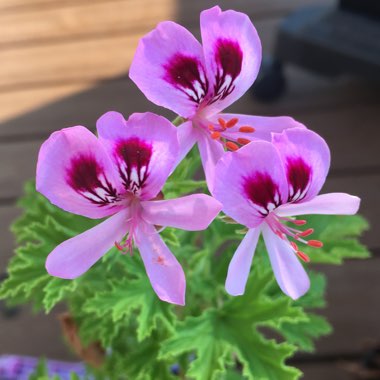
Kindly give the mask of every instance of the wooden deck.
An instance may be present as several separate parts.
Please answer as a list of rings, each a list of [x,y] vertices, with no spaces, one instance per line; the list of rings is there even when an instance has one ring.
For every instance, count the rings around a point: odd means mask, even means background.
[[[217,3],[225,9],[231,7],[249,14],[257,27],[266,53],[270,53],[274,41],[276,28],[282,17],[298,6],[316,3],[332,4],[333,0],[176,0],[0,0],[0,272],[4,271],[14,245],[8,226],[19,213],[13,204],[22,193],[23,181],[34,176],[37,152],[42,141],[54,130],[76,124],[82,124],[93,127],[97,118],[107,110],[117,110],[126,114],[151,110],[165,115],[169,113],[150,104],[126,76],[138,39],[162,20],[171,19],[179,22],[198,35],[199,10]],[[344,360],[359,360],[366,348],[380,343],[380,303],[380,236],[376,221],[379,217],[380,162],[379,145],[380,137],[379,86],[350,79],[328,80],[293,67],[287,67],[288,91],[280,101],[270,104],[260,104],[247,95],[230,109],[237,112],[265,115],[290,115],[303,122],[326,138],[332,150],[332,169],[325,191],[344,191],[359,195],[363,200],[361,212],[372,222],[372,228],[362,240],[374,251],[374,257],[366,261],[351,261],[340,267],[323,267],[329,278],[328,299],[329,305],[325,312],[336,330],[330,337],[319,340],[317,353],[312,357],[303,355],[295,359],[295,364],[304,370],[306,380],[332,380],[355,379],[344,370],[347,366]],[[13,353],[67,359],[71,357],[61,340],[58,324],[53,316],[33,315],[26,309],[14,319],[0,319],[0,354]]]

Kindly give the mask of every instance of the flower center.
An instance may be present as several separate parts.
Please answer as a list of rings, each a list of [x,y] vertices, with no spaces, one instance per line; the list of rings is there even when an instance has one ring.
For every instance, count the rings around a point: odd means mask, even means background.
[[[299,249],[297,243],[302,243],[308,246],[315,248],[319,248],[323,247],[323,243],[318,240],[306,240],[305,238],[313,234],[314,230],[312,228],[308,228],[304,230],[300,230],[296,228],[289,226],[290,223],[296,226],[303,226],[307,224],[307,220],[300,220],[295,218],[285,217],[281,217],[272,212],[266,218],[266,222],[274,233],[289,244],[298,257],[305,262],[309,262],[310,258],[303,252]],[[288,240],[290,239],[295,241]]]
[[[255,132],[255,128],[251,126],[241,126],[237,128],[237,124],[239,123],[239,118],[232,118],[228,121],[220,117],[217,124],[210,124],[208,127],[212,139],[220,141],[225,149],[231,151],[236,151],[241,147],[251,142],[251,140],[244,137],[239,137],[239,133],[246,135],[246,134],[250,134]],[[236,139],[231,139],[231,132],[236,135]]]

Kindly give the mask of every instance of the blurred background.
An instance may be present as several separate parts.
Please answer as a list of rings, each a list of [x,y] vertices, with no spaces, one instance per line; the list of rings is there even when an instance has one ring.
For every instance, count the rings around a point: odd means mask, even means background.
[[[371,223],[372,229],[365,234],[362,241],[373,251],[373,259],[362,261],[348,261],[341,267],[326,266],[321,269],[328,275],[328,307],[323,311],[334,327],[335,333],[318,341],[316,355],[298,355],[292,362],[304,371],[306,380],[335,379],[380,379],[380,231],[375,221],[380,217],[380,115],[380,13],[379,0],[263,0],[0,0],[0,273],[4,273],[15,243],[8,227],[19,213],[15,203],[22,193],[24,181],[34,176],[38,148],[52,131],[81,123],[93,129],[97,118],[106,111],[117,110],[126,116],[133,112],[155,111],[171,118],[170,112],[151,105],[127,77],[127,72],[139,39],[163,20],[176,20],[199,37],[199,11],[218,3],[223,9],[233,8],[248,13],[258,30],[266,59],[256,86],[230,109],[235,112],[262,115],[291,115],[322,135],[328,142],[332,151],[332,168],[324,191],[342,191],[358,195],[363,199],[361,212]],[[64,343],[56,316],[59,310],[48,316],[32,313],[27,306],[16,313],[5,310],[2,304],[0,314],[0,354],[17,354],[48,357],[53,359],[76,360]]]

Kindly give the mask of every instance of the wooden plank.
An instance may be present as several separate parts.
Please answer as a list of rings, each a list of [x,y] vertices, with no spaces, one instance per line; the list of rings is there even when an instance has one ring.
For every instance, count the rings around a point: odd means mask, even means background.
[[[269,2],[266,0],[234,0],[233,9],[245,11],[252,9],[255,13],[259,14],[271,12],[288,12],[296,7],[316,4],[316,3],[329,5],[334,3],[333,0],[288,0],[285,2],[282,0],[272,0]],[[33,10],[37,8],[41,10],[54,8],[57,9],[87,2],[85,0],[0,0],[0,11],[10,13]],[[187,20],[191,14],[196,14],[203,10],[218,4],[223,9],[231,9],[231,2],[228,0],[209,0],[197,1],[177,0],[180,9]],[[91,3],[106,3],[110,0],[92,0]],[[124,0],[128,3],[132,0]],[[159,0],[155,0],[158,4]]]
[[[16,117],[21,114],[25,114],[31,111],[39,108],[45,105],[81,91],[93,86],[95,84],[89,83],[82,83],[78,84],[59,85],[52,87],[46,87],[28,88],[17,91],[13,91],[4,93],[0,93],[0,120],[3,121]],[[18,132],[10,130],[6,125],[1,124],[0,128],[6,135],[13,134],[13,132],[17,134],[30,134],[34,127],[28,123],[23,125]],[[36,131],[38,132],[39,127]]]
[[[4,318],[0,314],[0,355],[4,354],[27,355],[38,357],[48,357],[52,359],[60,359],[78,361],[78,359],[72,355],[63,340],[60,330],[59,322],[56,317],[56,312],[50,315],[46,315],[42,313],[35,314],[29,308],[24,307],[20,314],[11,319]]]
[[[128,78],[124,78],[101,82],[100,84],[88,83],[54,85],[45,87],[32,87],[0,93],[0,139],[14,136],[31,135],[51,132],[61,123],[69,124],[84,121],[93,123],[95,118],[100,114],[100,110],[117,109],[122,110],[126,113],[154,109],[159,113],[166,113],[163,108],[154,107]],[[288,87],[287,92],[279,101],[271,103],[261,103],[256,100],[248,93],[230,108],[231,112],[247,114],[251,113],[265,115],[278,115],[285,114],[302,117],[303,113],[317,112],[321,109],[332,109],[355,106],[372,104],[377,98],[378,86],[354,80],[344,79],[328,80],[293,67],[287,67],[286,72]],[[30,113],[24,114],[32,109]]]
[[[5,32],[0,34],[0,47],[5,48],[9,45],[12,49],[18,44],[40,43],[44,41],[64,39],[72,40],[80,37],[119,33],[127,33],[134,30],[141,30],[146,31],[153,27],[160,21],[174,18],[176,13],[176,0],[161,0],[153,2],[149,0],[114,0],[105,2],[65,3],[57,3],[57,8],[36,8],[31,10],[0,14],[0,20],[1,30]]]
[[[318,268],[327,275],[328,284],[327,289],[327,297],[328,307],[323,312],[327,317],[334,329],[333,335],[320,339],[317,343],[317,355],[324,355],[338,354],[346,355],[360,353],[365,349],[369,342],[378,342],[380,339],[380,331],[378,328],[378,322],[380,318],[380,305],[378,301],[378,297],[380,290],[380,258],[376,257],[369,260],[354,260],[337,267],[331,266],[325,266]]]
[[[339,362],[324,362],[304,363],[300,364],[296,363],[292,364],[293,365],[301,370],[304,374],[303,379],[308,380],[319,380],[323,379],[328,380],[355,380],[345,369],[343,363]]]
[[[2,62],[0,74],[0,91],[8,91],[16,87],[34,86],[49,83],[79,83],[108,78],[119,75],[127,70],[132,60],[139,39],[151,29],[153,25],[141,31],[112,36],[96,36],[91,39],[75,39],[52,44],[43,44],[35,46],[28,46],[11,49],[0,49],[0,61]],[[281,19],[272,19],[255,23],[260,34],[265,51],[270,51],[274,38],[275,27]],[[199,35],[198,26],[194,34]]]

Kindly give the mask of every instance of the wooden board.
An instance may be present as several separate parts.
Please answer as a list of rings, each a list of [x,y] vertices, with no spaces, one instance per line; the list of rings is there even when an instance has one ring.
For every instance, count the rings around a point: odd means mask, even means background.
[[[174,19],[176,15],[176,0],[161,0],[157,1],[143,0],[112,0],[114,1],[65,3],[59,2],[53,7],[28,9],[24,11],[20,10],[16,12],[4,12],[0,14],[0,28],[5,31],[0,37],[0,48],[13,48],[21,46],[45,43],[49,41],[54,42],[61,40],[71,40],[79,38],[91,37],[114,34],[126,34],[140,30],[144,32],[153,27],[160,21]]]
[[[312,5],[317,3],[325,5],[335,4],[333,0],[288,0],[285,2],[282,0],[272,0],[269,2],[266,0],[234,0],[233,7],[230,0],[196,0],[192,1],[184,0],[177,0],[178,5],[178,9],[182,11],[185,19],[188,20],[194,17],[193,14],[197,15],[201,11],[218,4],[222,9],[229,9],[232,7],[237,10],[248,12],[254,12],[258,14],[266,15],[269,13],[278,12],[285,13],[299,6],[303,6]],[[0,10],[3,12],[12,13],[26,11],[33,11],[37,8],[41,10],[48,9],[61,9],[67,7],[71,7],[75,5],[81,6],[87,0],[1,0],[0,5]],[[108,3],[113,2],[116,0],[92,0],[91,3]],[[133,0],[123,0],[127,4],[131,4]],[[158,4],[162,4],[162,0],[153,0]],[[150,5],[154,2],[152,1]]]
[[[0,50],[0,61],[2,62],[0,74],[0,91],[8,91],[14,87],[41,86],[41,84],[78,83],[108,78],[119,75],[127,70],[133,58],[139,39],[151,29],[154,25],[143,31],[132,31],[128,33],[113,36],[97,35],[87,39],[75,39],[48,44],[28,45],[17,48]],[[265,50],[270,51],[274,36],[274,28],[280,20],[274,19],[256,23]],[[200,34],[197,27],[194,31],[196,35]]]
[[[88,83],[55,85],[46,87],[28,88],[10,92],[0,93],[0,139],[27,136],[45,136],[55,130],[64,126],[82,123],[93,125],[98,117],[104,112],[111,110],[118,110],[126,115],[135,112],[153,111],[168,116],[172,115],[163,108],[157,107],[150,103],[134,84],[126,77],[118,79],[106,81],[96,85]],[[359,124],[372,132],[379,117],[375,107],[370,106],[376,102],[379,86],[369,86],[365,83],[352,80],[341,80],[329,81],[296,68],[289,67],[286,71],[288,89],[285,95],[277,102],[267,104],[258,102],[248,93],[231,107],[230,111],[244,114],[277,115],[284,114],[299,118],[307,122],[309,113],[315,114],[319,124],[325,125],[333,133],[338,128],[344,130],[345,123],[351,123],[351,130],[355,128],[352,118],[336,121],[336,116],[331,119],[337,109],[341,119],[344,115],[345,109],[357,114],[355,118],[357,132],[360,131]],[[18,112],[30,110],[35,107],[32,111],[17,117]],[[322,108],[324,112],[319,117]]]
[[[56,317],[57,313],[53,312],[50,316],[42,313],[36,314],[31,311],[29,307],[24,307],[18,315],[11,319],[6,318],[0,314],[0,355],[5,354],[28,355],[39,357],[47,357],[52,359],[79,360],[73,355],[72,355],[64,342],[60,332],[60,326]]]

